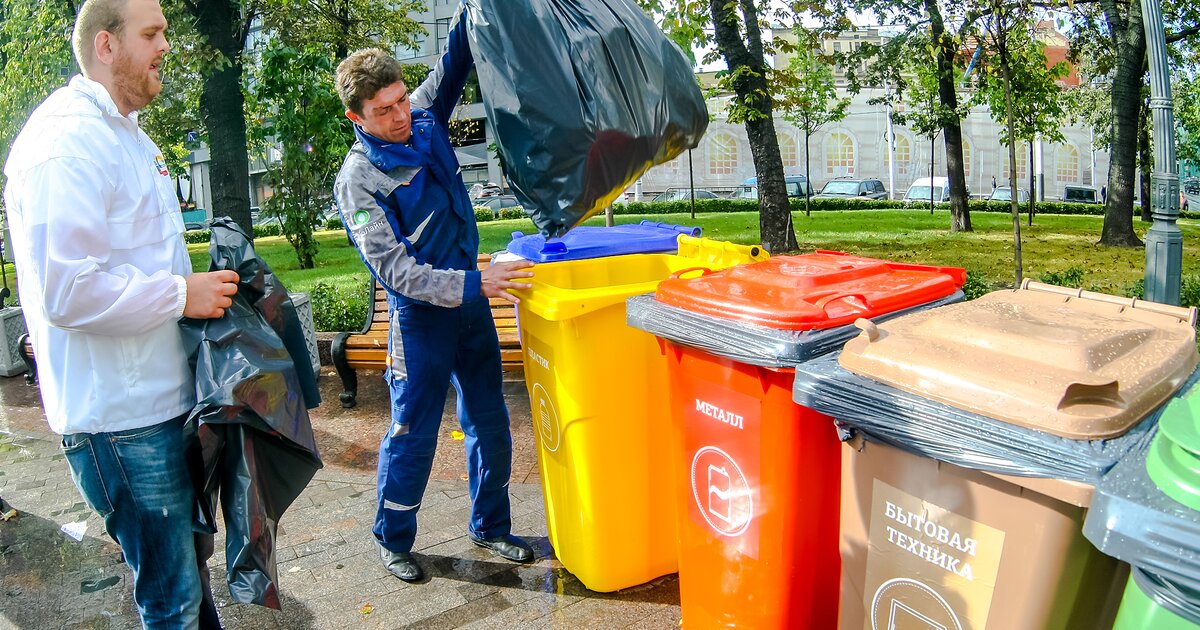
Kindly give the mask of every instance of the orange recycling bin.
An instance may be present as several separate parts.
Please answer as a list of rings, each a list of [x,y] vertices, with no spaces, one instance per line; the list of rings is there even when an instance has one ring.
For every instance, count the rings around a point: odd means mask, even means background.
[[[759,628],[833,628],[838,619],[840,443],[832,419],[792,402],[793,365],[834,349],[858,332],[851,325],[856,318],[881,316],[961,299],[964,270],[901,264],[826,251],[805,255],[785,257],[711,273],[698,278],[672,278],[660,284],[655,295],[632,298],[626,306],[629,323],[657,335],[668,360],[670,414],[675,437],[672,453],[680,500],[679,568],[683,626],[687,628],[730,627]]]

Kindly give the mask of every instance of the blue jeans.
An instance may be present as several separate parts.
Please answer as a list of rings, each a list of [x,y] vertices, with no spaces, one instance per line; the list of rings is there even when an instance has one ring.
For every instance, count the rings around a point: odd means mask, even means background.
[[[203,595],[192,524],[195,496],[185,463],[183,421],[182,417],[151,426],[112,433],[63,435],[62,445],[73,479],[89,507],[103,517],[106,531],[118,542],[134,576],[134,599],[145,628],[197,628]]]
[[[463,431],[467,459],[468,487],[472,505],[468,531],[474,537],[491,538],[510,534],[511,523],[508,487],[511,468],[512,446],[508,414],[503,400],[500,349],[488,299],[479,297],[452,309],[410,302],[393,307],[389,343],[391,369],[385,373],[392,399],[392,422],[382,441],[378,467],[378,503],[374,534],[382,546],[397,553],[411,551],[416,535],[416,516],[431,472],[448,386],[453,385],[457,393],[457,415]]]

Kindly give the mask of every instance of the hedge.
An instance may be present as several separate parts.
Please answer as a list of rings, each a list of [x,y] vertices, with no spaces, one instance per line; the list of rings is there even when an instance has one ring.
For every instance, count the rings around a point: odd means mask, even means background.
[[[910,202],[895,200],[863,200],[851,198],[847,199],[810,199],[810,208],[812,212],[895,209],[913,209],[928,208],[928,202]],[[649,215],[690,213],[692,204],[687,199],[662,202],[631,202],[613,204],[613,210],[615,215]],[[739,212],[757,212],[759,208],[758,200],[726,199],[697,199],[694,204],[697,212],[716,213]],[[1034,212],[1042,214],[1103,216],[1104,204],[1088,204],[1040,201]],[[1012,210],[1009,202],[970,200],[968,206],[970,212],[1008,213]],[[496,219],[489,209],[476,207],[476,222],[484,222]],[[510,208],[501,212],[499,219],[521,218],[525,215],[522,209]],[[793,213],[805,211],[804,199],[789,199]],[[1200,219],[1200,212],[1180,212],[1181,219]],[[935,209],[948,212],[950,203],[937,203]],[[1022,214],[1028,214],[1028,203],[1020,204]]]
[[[928,208],[928,202],[912,202],[885,200],[862,200],[852,199],[811,199],[812,212],[894,209],[913,209]],[[634,202],[613,204],[615,215],[653,215],[690,213],[692,204],[686,200],[662,202]],[[1103,216],[1105,205],[1042,201],[1037,203],[1035,212],[1042,214]],[[695,204],[697,212],[714,213],[757,212],[759,208],[758,200],[696,199]],[[524,218],[527,213],[520,207],[504,208],[497,217],[489,208],[476,206],[474,210],[476,222]],[[970,200],[968,206],[970,212],[1007,213],[1012,210],[1009,202]],[[276,222],[254,226],[254,238],[282,235],[281,226]],[[205,243],[209,241],[209,230],[188,231],[185,236],[186,243]],[[342,230],[343,226],[340,216],[333,216],[325,222],[324,227],[329,230]],[[793,213],[805,211],[804,199],[789,199]],[[1180,217],[1186,219],[1200,219],[1200,212],[1180,211]],[[949,212],[949,203],[937,203],[934,209]],[[1028,202],[1019,206],[1023,215],[1028,213]]]

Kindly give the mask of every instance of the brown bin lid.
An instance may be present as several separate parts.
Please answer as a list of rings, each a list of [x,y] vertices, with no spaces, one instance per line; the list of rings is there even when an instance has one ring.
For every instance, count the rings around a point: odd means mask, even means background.
[[[952,406],[1003,421],[1074,439],[1098,439],[1121,435],[1171,395],[1196,367],[1198,360],[1195,337],[1196,309],[1170,306],[1026,281],[1020,290],[996,291],[976,300],[907,315],[877,325],[865,319],[855,322],[864,332],[846,344],[839,361],[847,370]]]

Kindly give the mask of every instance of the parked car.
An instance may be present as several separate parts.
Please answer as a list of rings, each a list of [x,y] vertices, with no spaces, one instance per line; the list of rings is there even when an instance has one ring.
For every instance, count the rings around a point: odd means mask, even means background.
[[[476,183],[471,186],[468,191],[469,197],[472,201],[487,197],[491,197],[503,194],[503,190],[499,185],[491,182],[485,183]]]
[[[488,208],[492,211],[494,216],[498,216],[502,210],[514,207],[523,208],[515,196],[511,195],[492,195],[494,196],[482,197],[475,201],[475,206]]]
[[[182,219],[184,223],[186,231],[201,230],[209,229],[212,220],[208,218],[208,213],[206,209],[196,208],[197,209],[186,210],[182,211]]]
[[[815,192],[804,175],[789,175],[784,177],[788,198],[803,198],[806,193],[811,197]],[[757,178],[751,177],[744,181],[742,185],[738,187],[730,197],[732,199],[744,199],[757,200],[759,196]]]
[[[827,182],[820,192],[813,198],[840,199],[850,198],[859,199],[888,199],[888,194],[880,179],[864,179],[848,177],[840,177]]]
[[[1068,203],[1100,203],[1098,192],[1094,187],[1086,186],[1065,186],[1061,201]]]
[[[652,202],[673,201],[690,200],[689,192],[693,189],[685,188],[669,188],[669,189],[653,198]],[[694,189],[694,199],[717,199],[720,197],[711,191],[700,189]]]
[[[282,225],[282,221],[281,217],[259,212],[257,218],[252,219],[252,224],[257,226],[259,225],[278,224]]]
[[[932,196],[933,201],[939,203],[950,201],[949,183],[947,177],[925,177],[914,180],[905,193],[904,202],[929,202]]]
[[[1012,200],[1012,195],[1011,188],[1007,186],[1002,186],[995,189],[987,199],[989,201],[999,201],[1006,202]],[[1030,199],[1030,193],[1027,189],[1017,188],[1017,199],[1018,203],[1027,203]]]

